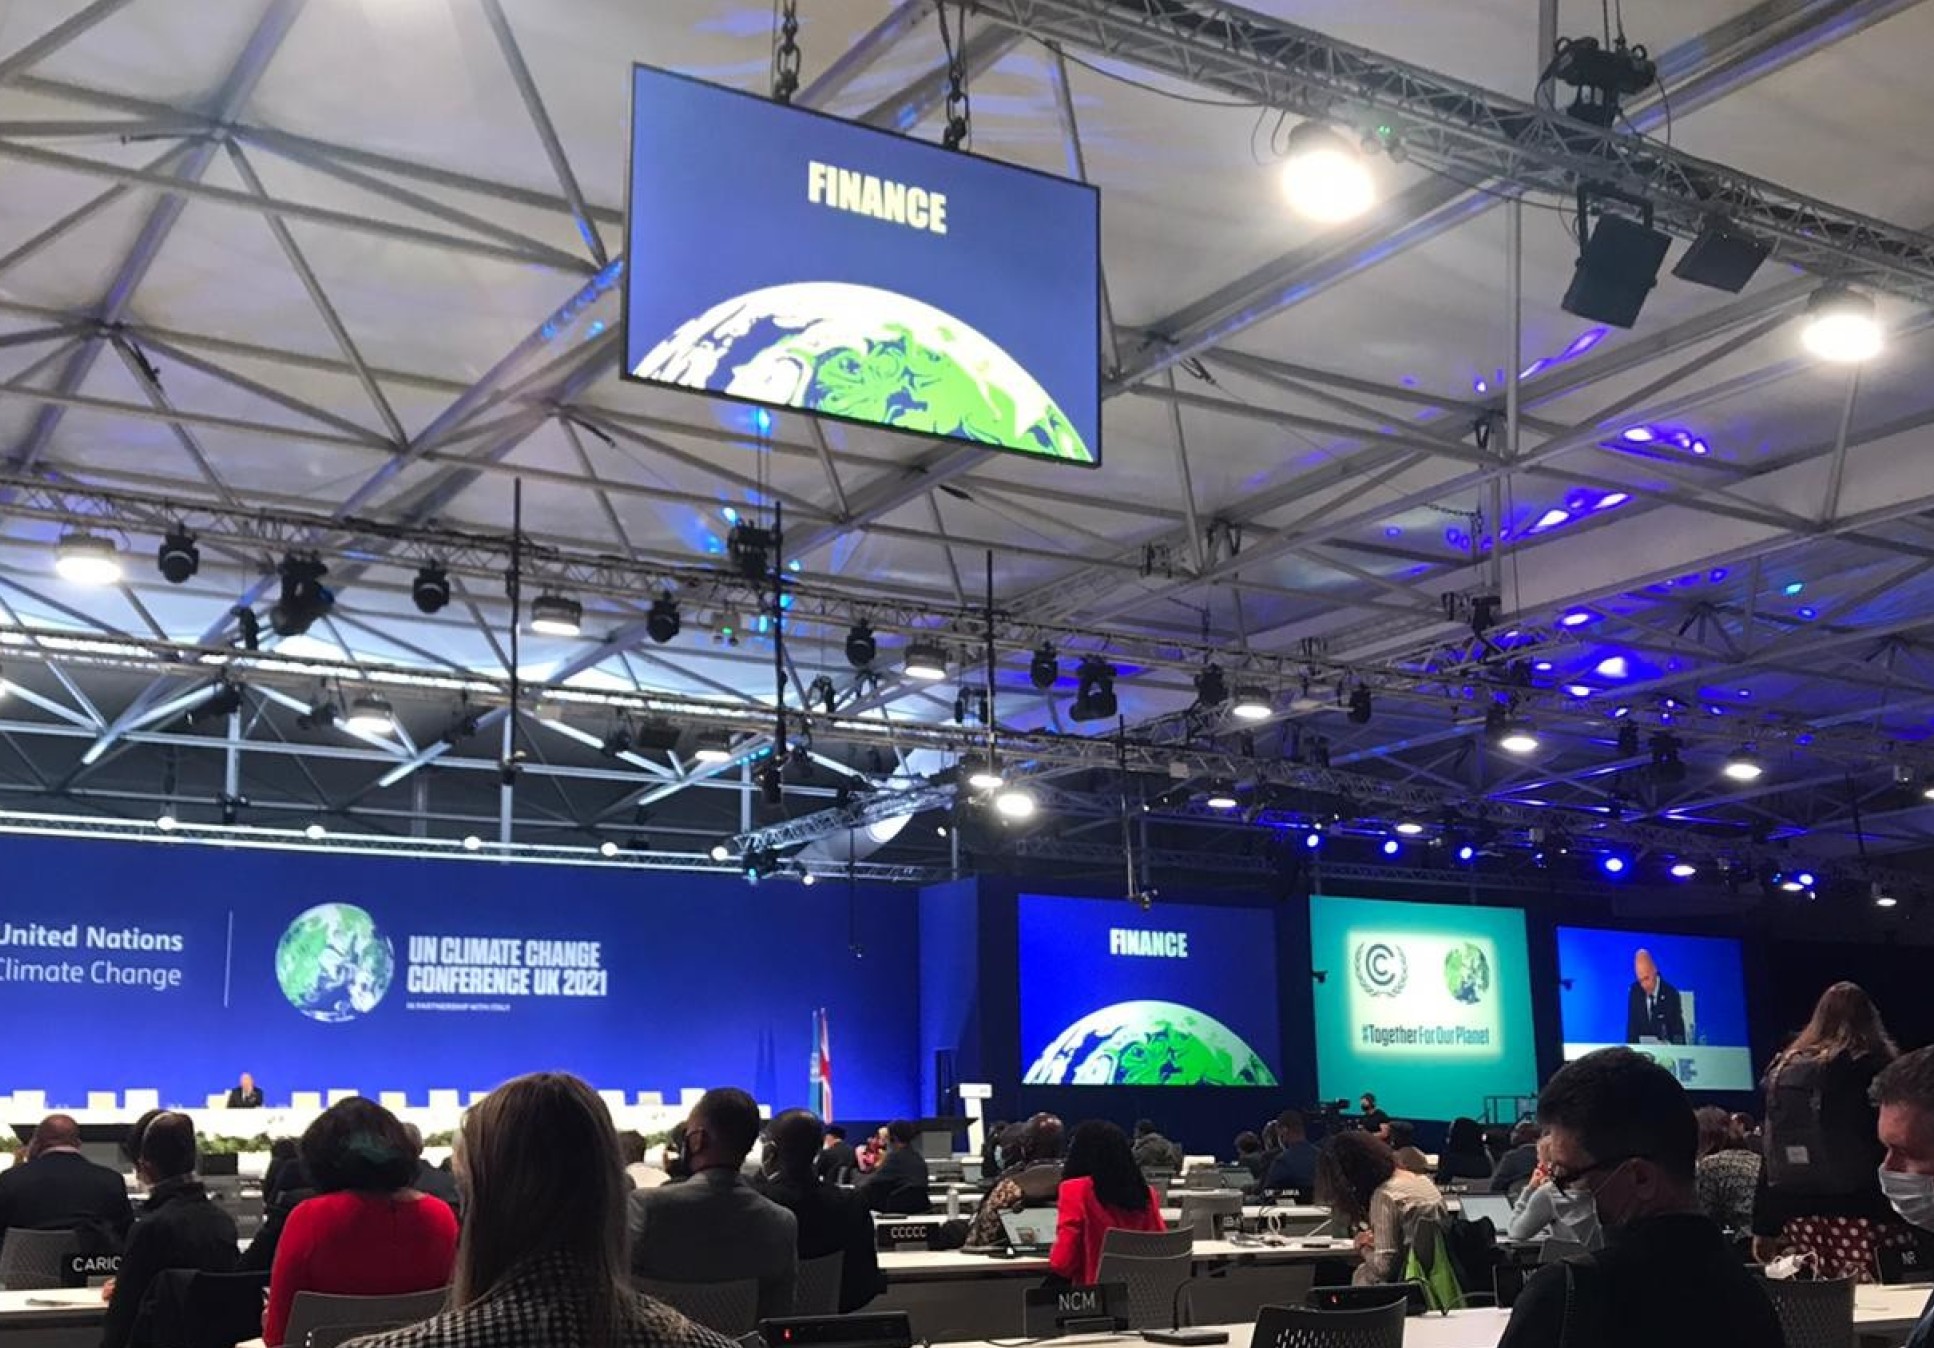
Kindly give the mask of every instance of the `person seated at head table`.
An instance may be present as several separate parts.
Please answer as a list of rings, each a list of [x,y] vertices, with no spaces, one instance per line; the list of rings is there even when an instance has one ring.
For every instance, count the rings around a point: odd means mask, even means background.
[[[234,1109],[252,1109],[264,1107],[264,1094],[257,1086],[251,1073],[245,1071],[240,1074],[238,1084],[229,1091],[225,1108]]]

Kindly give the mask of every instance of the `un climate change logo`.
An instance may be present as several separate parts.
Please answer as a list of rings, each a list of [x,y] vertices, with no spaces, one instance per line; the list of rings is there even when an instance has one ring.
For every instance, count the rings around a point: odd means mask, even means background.
[[[1403,948],[1383,941],[1370,941],[1357,944],[1353,958],[1354,971],[1359,986],[1369,995],[1381,997],[1396,997],[1404,991],[1408,978],[1408,963]]]
[[[1444,975],[1447,988],[1454,999],[1469,1004],[1477,1004],[1489,990],[1492,982],[1492,971],[1487,957],[1480,946],[1468,942],[1452,948],[1445,958]]]
[[[349,1022],[372,1011],[382,1000],[392,981],[395,964],[393,947],[366,910],[348,903],[326,903],[306,909],[287,926],[275,951],[276,981],[292,1006],[308,1018],[327,1023]]]

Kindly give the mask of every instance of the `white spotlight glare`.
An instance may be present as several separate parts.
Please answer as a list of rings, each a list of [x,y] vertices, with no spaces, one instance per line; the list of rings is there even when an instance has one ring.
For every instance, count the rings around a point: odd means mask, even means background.
[[[118,583],[123,573],[117,547],[110,539],[81,530],[62,535],[56,547],[56,570],[62,578],[73,583],[91,586],[102,586]]]
[[[1878,320],[1873,300],[1867,296],[1838,286],[1827,286],[1816,292],[1809,303],[1802,333],[1802,344],[1814,356],[1832,363],[1860,363],[1879,355],[1884,343],[1884,336]]]
[[[309,823],[304,830],[304,836],[311,841],[321,840],[326,834],[326,828],[321,823]]]
[[[1540,746],[1540,741],[1529,721],[1516,720],[1508,723],[1498,740],[1498,747],[1513,755],[1524,756],[1536,752]]]
[[[1328,127],[1316,122],[1304,122],[1292,130],[1282,170],[1282,187],[1289,204],[1298,214],[1321,223],[1340,223],[1365,213],[1376,200],[1375,183],[1360,151]]]
[[[1003,785],[1004,779],[998,770],[991,767],[980,767],[970,773],[968,779],[969,786],[976,791],[986,791],[995,790]]]
[[[993,803],[998,813],[1005,819],[1022,822],[1032,817],[1037,809],[1037,802],[1031,792],[1018,784],[998,791]]]
[[[947,658],[945,650],[935,643],[924,641],[914,641],[907,647],[902,670],[908,678],[931,682],[945,678],[947,671]]]
[[[1237,687],[1231,709],[1233,717],[1247,721],[1262,721],[1270,717],[1274,710],[1268,690],[1259,686],[1250,685]]]
[[[171,832],[177,827],[178,822],[174,816],[165,813],[156,818],[156,826],[160,831]]]
[[[1697,867],[1691,862],[1681,861],[1673,864],[1670,868],[1670,874],[1674,877],[1680,879],[1689,879],[1697,874]]]
[[[616,857],[619,851],[618,845],[614,841],[607,840],[600,843],[598,850],[600,855],[607,859]]]
[[[573,637],[581,633],[583,611],[581,603],[566,596],[554,594],[539,595],[532,605],[529,626],[532,631],[546,635]]]
[[[347,730],[367,735],[383,735],[391,733],[395,728],[395,716],[391,704],[384,698],[373,694],[360,697],[353,702],[343,723]]]
[[[721,863],[727,862],[732,856],[731,850],[725,842],[717,842],[709,849],[709,856],[714,862]]]
[[[1765,768],[1749,749],[1741,749],[1728,758],[1723,769],[1723,774],[1729,779],[1737,782],[1748,783],[1758,780],[1763,774]]]
[[[480,850],[483,845],[482,839],[477,835],[472,834],[463,838],[462,843],[463,850],[474,852]]]
[[[1419,836],[1425,831],[1423,824],[1410,820],[1405,820],[1395,825],[1395,832],[1404,836]]]

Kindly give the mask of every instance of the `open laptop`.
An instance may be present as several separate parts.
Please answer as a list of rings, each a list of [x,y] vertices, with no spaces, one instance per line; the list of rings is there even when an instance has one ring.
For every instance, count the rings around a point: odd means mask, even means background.
[[[1009,1251],[1016,1256],[1047,1256],[1051,1251],[1056,1232],[1057,1209],[1050,1207],[1035,1207],[1001,1213],[1001,1222]]]
[[[1468,1220],[1475,1220],[1481,1217],[1489,1218],[1500,1235],[1508,1229],[1513,1207],[1509,1195],[1488,1193],[1466,1193],[1459,1198],[1461,1216]]]

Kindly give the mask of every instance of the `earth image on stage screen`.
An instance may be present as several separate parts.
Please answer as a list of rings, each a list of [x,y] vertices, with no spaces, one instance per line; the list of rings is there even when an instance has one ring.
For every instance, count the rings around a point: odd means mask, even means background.
[[[802,282],[764,288],[715,305],[657,343],[632,372],[642,379],[869,422],[910,432],[970,440],[1064,461],[1093,465],[1098,459],[1055,401],[1026,369],[981,332],[934,307],[888,290],[848,283]]]
[[[1027,1070],[1024,1085],[1213,1086],[1274,1086],[1279,1084],[1271,1068],[1235,1032],[1215,1018],[1192,1008],[1166,1001],[1144,1000],[1119,1003],[1088,1014],[1060,1033]]]
[[[394,949],[366,910],[349,903],[325,903],[308,908],[291,922],[278,942],[275,954],[276,980],[289,1003],[306,1017],[325,1023],[349,1022],[375,1009],[393,981]]]

